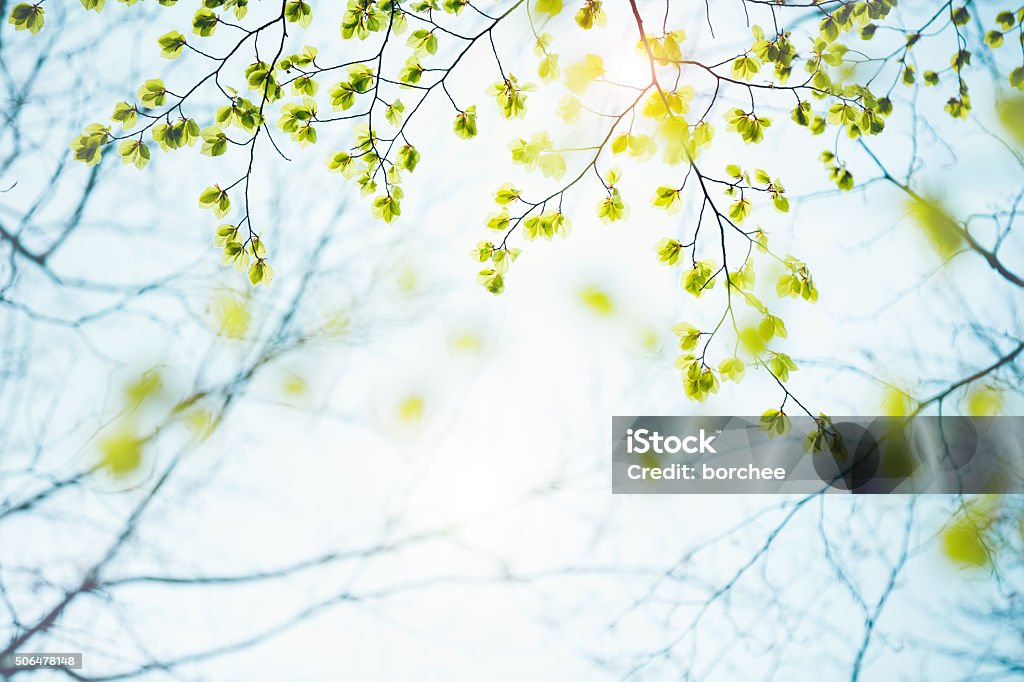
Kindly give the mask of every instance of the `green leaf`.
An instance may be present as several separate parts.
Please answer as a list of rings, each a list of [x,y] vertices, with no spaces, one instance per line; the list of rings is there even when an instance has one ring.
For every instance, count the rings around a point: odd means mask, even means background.
[[[959,566],[973,568],[985,568],[991,566],[994,557],[993,528],[999,510],[992,500],[997,496],[983,496],[966,503],[942,533],[942,550],[948,559]]]
[[[838,39],[840,31],[838,22],[831,15],[824,18],[821,22],[819,27],[821,37],[825,42],[830,43]]]
[[[962,228],[936,200],[923,198],[915,199],[908,200],[907,208],[910,215],[924,233],[929,242],[944,260],[953,256],[961,249],[964,243],[964,238]]]
[[[742,360],[735,357],[724,359],[720,364],[718,370],[721,376],[738,384],[744,378],[745,372],[745,366]]]
[[[733,60],[731,68],[731,73],[733,78],[741,80],[748,81],[758,74],[761,68],[761,63],[757,58],[750,56],[741,56]]]
[[[665,209],[668,214],[673,214],[678,213],[682,205],[680,190],[672,187],[660,186],[656,190],[652,200],[652,205],[656,207]]]
[[[392,187],[389,194],[379,196],[374,199],[372,207],[372,211],[375,218],[383,220],[386,223],[392,223],[401,213],[400,203],[403,196],[403,192],[400,187]]]
[[[750,201],[746,199],[740,199],[730,205],[728,212],[730,219],[736,223],[742,223],[749,215],[752,209],[752,205]]]
[[[219,185],[213,185],[204,189],[199,198],[199,205],[203,208],[213,210],[216,217],[224,217],[230,211],[231,203],[227,191],[222,189]]]
[[[738,132],[746,144],[757,144],[764,140],[764,129],[771,127],[772,119],[765,117],[758,117],[753,112],[749,113],[737,108],[732,110],[725,115],[729,129]]]
[[[605,26],[607,19],[606,15],[602,8],[602,0],[586,0],[582,7],[575,13],[574,20],[578,26],[584,30],[589,30],[595,26]]]
[[[594,80],[604,75],[605,71],[602,56],[595,54],[587,54],[582,61],[572,65],[566,69],[566,86],[577,95],[582,95]]]
[[[407,42],[407,46],[411,47],[419,54],[428,54],[432,55],[436,54],[438,47],[438,40],[433,31],[429,31],[425,29],[416,29],[410,36]]]
[[[122,477],[132,474],[141,466],[143,457],[143,449],[146,444],[146,439],[140,437],[127,426],[123,426],[113,433],[104,437],[99,443],[100,459],[99,466],[115,477]]]
[[[374,70],[365,64],[356,64],[349,68],[347,74],[349,79],[348,82],[352,90],[358,93],[364,93],[369,91],[373,86],[375,78]]]
[[[678,241],[673,239],[665,238],[657,243],[655,248],[659,261],[672,267],[677,264],[682,253],[683,245]]]
[[[555,54],[547,54],[539,61],[537,71],[539,76],[543,82],[548,83],[558,79],[560,75],[559,59],[559,55]]]
[[[534,215],[524,220],[523,225],[525,238],[531,241],[546,235],[543,221],[540,215]]]
[[[580,302],[586,307],[598,315],[607,317],[614,314],[616,309],[615,303],[611,296],[605,291],[594,286],[585,286],[579,292]]]
[[[504,290],[504,280],[502,274],[491,268],[480,270],[477,278],[478,282],[488,291],[495,295],[501,294]]]
[[[349,82],[341,82],[334,85],[328,93],[331,99],[331,104],[335,111],[343,111],[352,107],[356,100],[356,91]]]
[[[312,20],[312,9],[309,3],[304,0],[290,0],[285,4],[284,14],[287,21],[298,24],[304,28],[308,28]]]
[[[675,362],[684,369],[683,378],[684,392],[689,399],[701,402],[705,401],[712,393],[717,393],[720,385],[717,377],[709,367],[702,367],[698,361],[689,359],[693,356],[682,356]]]
[[[516,255],[512,255],[512,252],[501,249],[495,249],[491,256],[491,260],[494,265],[495,270],[500,274],[504,275],[508,271],[511,261],[515,259]]]
[[[248,252],[241,243],[233,239],[225,242],[222,253],[222,264],[232,266],[239,272],[245,271],[249,263],[249,256]]]
[[[349,2],[342,19],[341,32],[343,39],[349,39],[354,36],[364,41],[373,33],[385,30],[389,27],[388,15],[373,2]],[[445,2],[445,9],[449,11],[449,2]]]
[[[836,184],[839,189],[846,191],[852,190],[854,186],[854,178],[851,172],[844,167],[836,166],[831,170],[831,175]]]
[[[9,16],[9,23],[14,26],[16,31],[27,30],[33,35],[38,33],[43,27],[45,20],[45,10],[41,6],[32,4],[22,3],[13,7]]]
[[[265,244],[258,235],[252,235],[249,243],[248,252],[258,260],[264,259],[266,252]]]
[[[82,135],[76,136],[70,145],[74,158],[90,166],[94,166],[99,163],[102,157],[102,147],[110,141],[110,128],[97,124],[89,124]]]
[[[245,98],[235,97],[230,105],[218,109],[215,119],[217,125],[222,126],[236,125],[244,130],[251,132],[263,123],[264,118],[260,113],[258,108]]]
[[[279,128],[291,135],[291,139],[298,142],[304,146],[315,143],[317,139],[316,129],[311,125],[317,116],[316,101],[306,96],[301,103],[288,103],[281,108],[282,115],[278,123]]]
[[[401,147],[398,151],[396,165],[403,170],[413,172],[418,164],[420,159],[420,154],[418,150],[411,145],[407,144]]]
[[[550,16],[554,16],[561,12],[563,8],[563,0],[536,0],[533,10],[539,14],[546,14]]]
[[[161,79],[151,79],[144,82],[137,92],[137,96],[143,105],[149,108],[157,108],[164,104],[168,92]]]
[[[786,213],[789,211],[790,206],[788,198],[781,193],[776,193],[773,198],[773,205],[779,212]]]
[[[681,86],[674,91],[658,91],[652,92],[644,106],[643,115],[657,119],[664,118],[670,114],[679,117],[689,112],[689,105],[695,95],[695,91],[692,86]]]
[[[134,165],[141,170],[147,165],[150,159],[150,152],[148,147],[142,140],[123,140],[119,146],[118,151],[124,164],[130,164]]]
[[[1009,77],[1009,83],[1014,87],[1020,90],[1024,91],[1024,67],[1017,67],[1010,72]]]
[[[1018,95],[1010,95],[1001,98],[997,103],[997,115],[1004,128],[1017,142],[1020,146],[1024,148],[1024,96]]]
[[[355,174],[356,168],[354,163],[355,159],[348,152],[342,151],[335,153],[328,158],[328,168],[333,171],[337,171],[350,178]]]
[[[163,123],[153,126],[151,133],[153,138],[164,152],[194,145],[200,136],[201,132],[197,123],[194,119],[181,118],[170,124]]]
[[[955,72],[958,72],[971,63],[971,52],[964,50],[960,50],[951,57],[950,62]]]
[[[318,91],[318,83],[310,76],[305,75],[295,78],[292,84],[292,90],[294,95],[314,96]]]
[[[528,83],[520,84],[514,74],[510,73],[505,79],[494,82],[490,87],[489,91],[494,97],[504,117],[508,119],[525,117],[526,109],[526,97],[524,93],[535,89],[535,85]]]
[[[398,78],[401,83],[409,85],[414,85],[419,83],[425,70],[425,69],[419,61],[417,57],[413,56],[408,59],[402,69],[399,71]]]
[[[782,319],[768,313],[762,320],[758,326],[758,333],[765,342],[771,341],[774,337],[787,338],[787,331]]]
[[[128,130],[134,127],[137,123],[138,117],[137,112],[137,108],[127,102],[118,102],[115,106],[111,119],[122,124],[122,130]]]
[[[692,325],[686,322],[677,324],[672,327],[672,331],[680,340],[680,348],[683,350],[691,350],[695,349],[699,342],[701,331]]]
[[[214,239],[214,245],[223,248],[227,243],[237,241],[238,237],[238,226],[229,224],[222,224],[217,228]]]
[[[470,254],[472,257],[480,262],[486,262],[491,259],[492,255],[495,251],[495,247],[493,243],[489,241],[480,241]]]
[[[562,154],[554,152],[550,152],[542,155],[539,161],[539,167],[545,177],[559,179],[564,176],[566,169],[566,163]]]
[[[567,125],[575,125],[579,120],[580,114],[582,110],[582,104],[579,99],[570,94],[562,98],[556,115]]]
[[[485,224],[487,228],[498,231],[503,231],[508,229],[511,217],[507,208],[502,208],[499,212],[490,214],[485,220]]]
[[[780,410],[772,409],[763,413],[759,422],[759,427],[762,431],[766,432],[769,438],[783,437],[789,433],[791,426],[790,418]]]
[[[455,134],[461,138],[465,139],[469,139],[477,135],[477,121],[476,106],[474,105],[456,115],[453,126]]]
[[[599,202],[597,208],[598,217],[604,222],[609,223],[623,219],[628,215],[628,211],[617,188],[611,188],[609,195]]]
[[[791,111],[791,119],[796,123],[801,126],[807,127],[810,124],[812,113],[810,102],[802,101]]]
[[[795,371],[798,369],[796,365],[789,356],[783,353],[774,353],[769,365],[770,370],[780,381],[784,382],[788,380],[791,371]]]
[[[499,187],[495,194],[495,202],[501,205],[507,205],[516,201],[520,198],[521,194],[520,190],[516,189],[511,183],[506,183]]]
[[[695,126],[692,132],[692,139],[694,143],[698,148],[708,144],[712,141],[714,134],[714,128],[708,122],[701,122]]]
[[[260,260],[256,260],[249,266],[248,273],[248,278],[253,287],[262,284],[268,288],[273,277],[273,271],[270,265],[266,261]]]
[[[405,107],[403,103],[397,99],[385,110],[385,119],[394,126],[399,126],[403,118]]]
[[[171,31],[158,38],[158,43],[161,49],[161,56],[168,59],[175,59],[180,56],[183,48],[186,44],[186,39],[179,31]]]
[[[684,273],[681,284],[683,289],[698,299],[704,293],[714,287],[715,283],[715,276],[714,272],[715,268],[713,261],[707,260],[702,260],[695,263],[693,268]]]
[[[215,31],[219,20],[216,13],[212,10],[207,8],[200,8],[194,15],[192,24],[194,33],[202,37],[210,37]]]
[[[214,127],[210,127],[201,132],[203,143],[201,149],[202,154],[214,157],[223,155],[226,151],[228,146],[228,142],[226,134],[218,128]]]
[[[997,24],[1005,31],[1011,29],[1016,23],[1016,18],[1013,12],[1009,11],[1002,11],[997,14],[996,19]]]
[[[541,237],[549,241],[556,235],[566,237],[570,229],[568,220],[562,212],[554,211],[528,217],[523,224],[525,236],[529,241]]]

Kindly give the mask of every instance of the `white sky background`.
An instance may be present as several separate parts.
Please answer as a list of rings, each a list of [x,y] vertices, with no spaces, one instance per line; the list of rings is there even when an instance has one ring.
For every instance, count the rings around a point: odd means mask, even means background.
[[[658,266],[651,249],[660,238],[690,231],[695,205],[668,219],[647,205],[654,187],[677,178],[678,168],[623,162],[623,194],[632,211],[629,222],[604,226],[596,217],[597,180],[581,183],[566,204],[575,229],[567,241],[525,243],[498,299],[475,284],[471,246],[490,237],[482,223],[495,188],[506,181],[537,190],[551,182],[511,166],[507,140],[549,127],[559,147],[592,141],[596,130],[586,115],[573,130],[549,122],[565,88],[549,85],[529,96],[526,122],[502,122],[484,88],[497,76],[486,45],[479,45],[451,87],[457,101],[479,106],[481,137],[469,143],[453,137],[447,101],[434,99],[408,133],[424,157],[408,180],[402,219],[389,227],[371,220],[368,203],[322,164],[327,153],[345,146],[347,127],[321,128],[319,145],[303,151],[289,144],[287,164],[263,146],[254,188],[277,280],[256,294],[255,311],[285,301],[322,231],[340,235],[322,261],[338,268],[317,284],[309,321],[346,307],[380,267],[374,296],[351,311],[353,338],[290,357],[266,370],[221,431],[193,452],[174,489],[147,515],[143,537],[122,568],[189,573],[232,573],[279,566],[332,549],[351,549],[449,528],[450,536],[255,589],[138,587],[118,594],[125,623],[115,623],[102,602],[84,602],[69,614],[59,648],[109,651],[131,632],[156,655],[170,655],[246,637],[339,590],[394,595],[333,607],[259,647],[185,670],[187,680],[288,680],[344,679],[618,679],[630,669],[623,656],[661,646],[686,628],[701,601],[747,560],[782,517],[778,498],[610,496],[609,433],[613,414],[757,414],[781,400],[774,382],[754,375],[700,405],[687,401],[679,383],[671,324],[716,318],[721,285],[699,303],[678,289],[679,272]],[[731,140],[719,115],[708,169],[738,160],[781,177],[795,202],[791,214],[755,213],[779,249],[809,262],[822,298],[815,308],[798,301],[770,304],[788,323],[787,351],[802,365],[790,384],[803,403],[831,414],[869,414],[877,410],[881,389],[835,363],[846,363],[924,394],[992,360],[992,353],[958,333],[971,316],[952,295],[969,283],[970,311],[993,328],[1019,329],[1020,296],[1005,294],[981,259],[967,255],[916,288],[938,261],[903,214],[899,196],[884,186],[836,198],[817,156],[832,138],[810,138],[779,111],[763,145],[753,149]],[[105,281],[134,282],[189,267],[174,288],[182,297],[153,296],[134,311],[88,327],[83,337],[6,311],[0,317],[0,338],[31,339],[34,391],[1,398],[0,413],[23,444],[54,398],[56,418],[45,437],[45,463],[57,473],[96,457],[90,437],[117,411],[121,386],[147,367],[160,364],[184,392],[212,338],[202,322],[213,291],[246,285],[235,272],[220,271],[211,241],[216,220],[194,200],[204,186],[239,175],[240,156],[210,160],[194,150],[156,157],[143,174],[119,166],[54,268]],[[836,679],[847,675],[864,620],[823,558],[817,526],[821,501],[813,501],[772,549],[772,559],[740,585],[726,608],[712,608],[678,654],[693,658],[695,679],[760,679],[779,656],[778,679]],[[144,79],[160,74],[172,90],[202,64],[194,55],[171,65],[159,58],[155,37],[174,27],[186,33],[191,6],[151,11],[158,21],[121,24],[148,12],[113,4],[99,17],[73,7],[69,44],[120,25],[70,72],[46,74],[56,92],[72,76],[97,95],[56,105],[41,149],[9,172],[18,187],[0,198],[5,215],[27,204],[80,125],[103,118]],[[959,672],[918,652],[895,658],[913,637],[942,639],[961,602],[979,603],[993,588],[988,579],[955,571],[929,546],[915,556],[879,627],[885,634],[868,654],[873,679],[954,679]],[[921,179],[961,215],[991,209],[1021,187],[1020,166],[973,124],[956,125],[940,110],[946,91],[922,94],[922,112],[951,149],[920,129]],[[120,517],[132,495],[103,485],[67,497],[58,515],[0,529],[0,565],[47,565],[53,580],[71,580],[103,544],[100,529]],[[888,568],[873,552],[897,549],[908,499],[826,500],[833,546],[870,597],[882,589]],[[632,50],[635,29],[623,7],[609,7],[609,26],[588,35],[574,30],[569,11],[550,25],[564,67],[598,44],[617,80],[644,81],[646,64]],[[51,315],[71,317],[99,304],[29,280],[22,300]],[[530,44],[514,49],[528,29],[514,23],[495,35],[507,67],[523,80],[537,81]],[[735,2],[714,2],[713,16],[722,55],[749,41]],[[753,524],[692,557],[685,580],[656,582],[683,554],[760,511]],[[894,162],[908,157],[908,118],[895,115],[875,151]],[[672,25],[686,29],[697,52],[710,42],[703,11],[675,11]],[[616,314],[600,319],[578,303],[583,286],[596,286],[613,296]],[[410,394],[424,397],[427,414],[416,431],[397,423],[395,407]],[[940,529],[947,500],[922,500],[916,542]],[[979,65],[971,84],[979,117],[993,128],[990,86]],[[621,108],[622,92],[593,86],[587,104]],[[13,595],[27,612],[51,602],[55,589]],[[452,352],[451,339],[468,333],[483,340],[480,354]],[[857,180],[876,175],[868,159],[845,144]],[[1024,250],[1010,238],[1001,252],[1009,268],[1024,269]],[[280,388],[291,372],[304,377],[310,391],[295,399]],[[245,351],[238,342],[218,341],[217,359],[230,365]],[[336,36],[333,19],[322,36],[306,36],[325,55]],[[654,663],[643,679],[675,679],[680,671]],[[6,32],[4,38],[30,51],[42,40]],[[60,547],[35,543],[40,530],[62,540]],[[773,289],[774,275],[762,269],[759,284]]]

